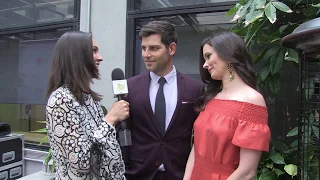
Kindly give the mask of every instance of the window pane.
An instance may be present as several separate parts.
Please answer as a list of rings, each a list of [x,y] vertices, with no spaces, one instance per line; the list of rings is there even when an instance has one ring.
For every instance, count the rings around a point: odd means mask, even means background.
[[[217,12],[213,13],[205,13],[197,14],[179,15],[175,16],[154,18],[140,19],[136,20],[137,27],[136,28],[136,69],[137,75],[146,71],[141,54],[141,42],[138,36],[141,26],[146,24],[151,21],[156,20],[165,20],[170,22],[174,25],[178,35],[178,40],[177,51],[174,57],[174,64],[178,71],[182,73],[187,74],[197,79],[200,79],[198,67],[199,52],[199,48],[201,43],[203,39],[215,33],[228,30],[233,24],[229,22],[231,17],[225,17],[226,12]]]
[[[4,1],[0,1],[0,29],[13,27],[17,27],[44,23],[60,21],[71,19],[76,17],[74,9],[75,0],[30,0],[26,1],[16,0],[8,0]]]
[[[24,134],[25,141],[38,142],[40,142],[46,135],[46,133],[39,133],[31,132],[42,128],[45,128],[45,124],[42,122],[45,121],[45,105],[41,105],[19,104],[0,104],[0,122],[5,122],[10,124],[13,133]]]
[[[46,31],[37,31],[26,33],[3,35],[0,36],[0,83],[4,86],[0,86],[0,103],[41,104],[46,104],[45,95],[47,87],[48,73],[49,73],[53,55],[54,45],[58,38],[65,32],[72,29],[70,28],[65,28],[63,29],[57,29]]]
[[[0,118],[0,122],[5,122],[10,124],[13,132],[17,133],[21,133],[25,135],[25,140],[39,142],[45,135],[45,133],[41,134],[33,132],[32,131],[46,127],[41,121],[45,121],[45,107],[46,101],[45,94],[48,82],[48,74],[50,70],[53,54],[55,42],[64,32],[72,30],[72,26],[67,28],[55,29],[12,34],[0,35]]]
[[[235,1],[233,0],[135,0],[135,10],[141,10],[156,9],[173,7],[186,6],[191,5],[195,5],[213,3],[222,2]]]

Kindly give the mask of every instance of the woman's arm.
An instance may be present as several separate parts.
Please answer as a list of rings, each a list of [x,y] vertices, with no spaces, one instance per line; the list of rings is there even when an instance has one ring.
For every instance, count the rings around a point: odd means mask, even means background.
[[[103,121],[98,128],[94,130],[92,136],[94,142],[99,144],[98,147],[104,158],[100,158],[100,171],[103,177],[107,179],[115,179],[119,180],[123,178],[123,175],[125,171],[124,163],[123,162],[120,147],[116,138],[116,130],[114,126],[117,122],[128,118],[129,114],[129,103],[122,100],[114,103],[109,113],[105,116]],[[101,108],[99,114],[104,115]]]
[[[195,155],[194,154],[194,147],[193,145],[191,152],[190,152],[186,167],[184,176],[183,180],[190,180],[191,178],[193,168],[194,164]]]
[[[252,180],[256,174],[256,171],[260,160],[261,152],[262,151],[253,150],[242,148],[240,150],[240,162],[238,168],[229,176],[227,180],[240,180],[238,179],[245,180]]]

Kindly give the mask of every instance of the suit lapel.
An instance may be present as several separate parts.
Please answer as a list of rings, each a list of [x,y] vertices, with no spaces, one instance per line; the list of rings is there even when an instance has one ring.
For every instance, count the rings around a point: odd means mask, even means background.
[[[177,92],[178,90],[177,95],[178,93],[177,103],[174,113],[170,122],[166,130],[164,135],[169,131],[176,118],[179,113],[181,107],[182,97],[183,90],[184,88],[183,77],[181,73],[177,71]]]
[[[142,92],[145,93],[140,97],[142,97],[141,100],[143,103],[144,108],[148,115],[150,120],[151,120],[156,130],[158,131],[159,135],[161,135],[161,133],[156,123],[156,118],[152,110],[151,104],[150,103],[150,99],[149,95],[151,79],[149,71],[148,73],[143,74],[143,81],[140,87],[141,87],[142,90],[147,90]]]

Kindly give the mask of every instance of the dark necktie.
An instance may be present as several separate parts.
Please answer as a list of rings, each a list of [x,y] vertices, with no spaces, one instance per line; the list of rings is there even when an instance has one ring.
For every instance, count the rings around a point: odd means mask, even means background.
[[[166,83],[166,79],[163,77],[161,77],[158,82],[159,84],[159,88],[156,96],[155,107],[155,115],[157,120],[157,124],[160,131],[162,135],[164,134],[165,130],[165,126],[166,110],[165,99],[163,89],[164,84]]]

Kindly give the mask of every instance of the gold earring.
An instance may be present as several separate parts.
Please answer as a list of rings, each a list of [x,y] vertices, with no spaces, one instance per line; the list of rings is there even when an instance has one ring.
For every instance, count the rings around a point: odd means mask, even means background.
[[[229,78],[229,82],[230,81],[234,80],[234,67],[230,62],[228,65]]]

